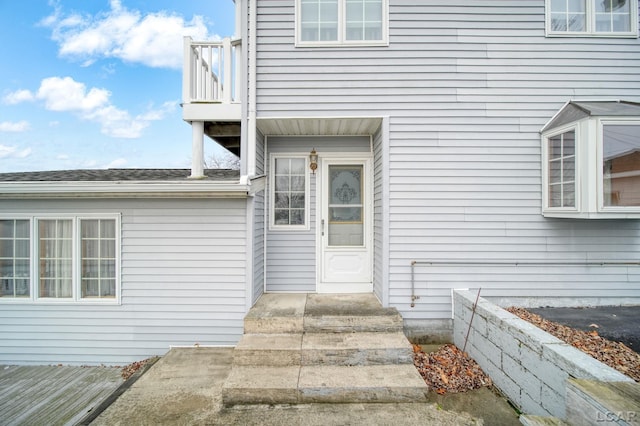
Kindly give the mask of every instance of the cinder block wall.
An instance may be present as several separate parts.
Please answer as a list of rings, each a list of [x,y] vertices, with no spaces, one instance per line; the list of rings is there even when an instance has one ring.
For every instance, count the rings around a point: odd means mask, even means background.
[[[604,381],[633,381],[633,380],[512,314],[482,298],[478,301],[472,321],[472,314],[477,292],[462,290],[454,290],[454,321],[453,328],[454,342],[460,349],[464,348],[470,321],[471,325],[465,350],[483,369],[491,378],[496,386],[523,412],[527,414],[550,416],[566,419],[566,386],[568,377]]]

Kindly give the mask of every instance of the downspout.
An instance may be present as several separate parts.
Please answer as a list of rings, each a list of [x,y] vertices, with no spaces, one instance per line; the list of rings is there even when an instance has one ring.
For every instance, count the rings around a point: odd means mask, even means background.
[[[257,65],[256,61],[257,43],[257,0],[249,0],[249,47],[248,58],[249,72],[248,111],[248,118],[247,153],[247,174],[250,176],[256,176],[256,141],[257,125],[256,120],[257,116],[256,107],[256,95]]]

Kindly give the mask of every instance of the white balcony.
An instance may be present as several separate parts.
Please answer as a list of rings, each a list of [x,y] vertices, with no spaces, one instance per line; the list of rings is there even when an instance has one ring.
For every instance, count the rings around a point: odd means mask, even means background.
[[[183,120],[188,121],[199,121],[215,123],[238,122],[241,118],[241,81],[242,45],[241,40],[226,38],[221,41],[208,41],[204,42],[194,41],[189,37],[184,37],[183,95]]]

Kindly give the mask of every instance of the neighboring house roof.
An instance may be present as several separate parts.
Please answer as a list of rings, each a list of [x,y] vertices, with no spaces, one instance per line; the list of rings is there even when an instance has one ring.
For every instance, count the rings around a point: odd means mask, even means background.
[[[550,129],[557,128],[582,119],[593,116],[620,117],[625,117],[640,116],[640,103],[619,100],[601,101],[572,101],[566,103],[543,128],[540,133],[543,133]]]
[[[175,197],[184,198],[205,197],[209,198],[222,197],[245,197],[252,192],[260,189],[260,185],[251,187],[252,183],[245,177],[241,177],[239,171],[223,169],[209,169],[204,171],[204,177],[200,179],[189,179],[190,169],[105,169],[101,170],[69,170],[5,173],[0,173],[0,198],[46,198],[61,197],[86,198],[159,197]],[[261,182],[255,179],[255,183]]]

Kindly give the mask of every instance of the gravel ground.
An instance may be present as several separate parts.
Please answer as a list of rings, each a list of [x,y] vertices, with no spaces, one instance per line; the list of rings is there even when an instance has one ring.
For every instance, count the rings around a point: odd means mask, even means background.
[[[599,336],[597,329],[597,324],[592,324],[592,331],[586,331],[579,330],[569,327],[547,320],[536,314],[530,312],[523,308],[511,307],[506,310],[529,322],[541,329],[553,335],[563,341],[579,349],[596,359],[639,382],[640,382],[640,355],[622,343],[609,340]]]

